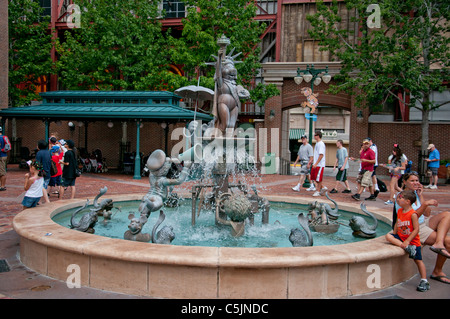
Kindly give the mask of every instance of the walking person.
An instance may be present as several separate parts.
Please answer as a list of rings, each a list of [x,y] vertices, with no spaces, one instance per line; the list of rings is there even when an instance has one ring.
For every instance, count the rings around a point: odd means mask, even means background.
[[[357,178],[358,188],[357,193],[351,196],[354,200],[360,200],[360,196],[364,189],[368,187],[371,195],[365,200],[376,200],[373,187],[372,176],[373,171],[375,162],[375,155],[374,151],[370,147],[369,140],[364,139],[362,148],[360,152],[361,169],[359,173]],[[350,160],[356,160],[356,159],[350,156]]]
[[[3,129],[0,125],[0,191],[6,191],[6,185],[7,173],[6,169],[7,163],[7,151],[5,148],[6,145],[3,133]]]
[[[302,185],[305,179],[306,175],[309,175],[311,165],[313,161],[313,150],[312,146],[308,143],[306,134],[301,137],[302,144],[299,149],[297,158],[294,163],[294,168],[299,161],[301,166],[299,174],[299,181],[296,186],[292,188],[295,191],[300,191]],[[311,182],[312,187],[314,186]]]
[[[65,187],[72,189],[71,190],[71,199],[74,199],[76,191],[75,182],[77,177],[76,173],[77,165],[78,165],[76,155],[74,151],[74,142],[71,140],[66,140],[67,151],[64,155],[64,157],[61,162],[64,166],[62,174],[63,181],[62,182],[62,187],[60,187],[60,199],[64,197]]]
[[[391,179],[389,185],[390,196],[389,200],[385,202],[386,205],[390,205],[394,204],[394,195],[402,190],[399,185],[399,180],[401,180],[403,174],[407,164],[407,158],[402,152],[398,144],[394,144],[394,147],[391,154],[388,159],[388,164],[381,164],[379,165],[389,169]]]
[[[314,148],[313,159],[313,164],[311,170],[311,181],[317,182],[317,190],[313,195],[314,197],[322,195],[327,191],[327,187],[322,187],[323,179],[323,175],[325,168],[325,161],[326,147],[322,139],[322,134],[320,131],[316,131],[314,137],[316,143]]]
[[[51,170],[51,153],[48,149],[48,143],[47,143],[43,140],[39,140],[38,143],[38,147],[39,151],[37,153],[35,158],[37,162],[41,163],[43,170],[45,171],[43,187],[43,196],[45,203],[50,203],[47,190],[50,181],[51,175],[50,168]]]
[[[428,148],[426,149],[430,151],[429,157],[424,160],[428,162],[428,169],[431,170],[432,174],[429,178],[429,185],[428,185],[423,188],[433,189],[437,189],[438,177],[438,171],[440,163],[440,154],[438,150],[436,148],[434,144],[429,144]]]
[[[348,160],[348,154],[347,149],[343,145],[343,141],[339,139],[336,143],[337,146],[336,159],[333,169],[333,173],[337,166],[338,170],[336,177],[336,184],[334,188],[329,193],[338,193],[338,187],[340,183],[344,183],[346,189],[341,193],[351,193],[350,187],[347,178],[347,171],[349,167]]]
[[[374,169],[372,175],[372,182],[374,186],[374,196],[377,197],[380,191],[378,184],[376,173],[376,170],[378,166],[378,150],[376,145],[371,138],[367,138],[367,139],[369,142],[370,148],[374,151],[375,155],[375,160]]]

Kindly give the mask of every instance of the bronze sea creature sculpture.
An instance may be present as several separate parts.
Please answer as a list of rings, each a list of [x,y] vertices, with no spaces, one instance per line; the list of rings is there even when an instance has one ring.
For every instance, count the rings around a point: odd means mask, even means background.
[[[361,216],[354,215],[350,220],[349,225],[353,231],[352,235],[356,237],[367,238],[372,238],[376,237],[376,229],[378,225],[378,221],[376,217],[366,209],[366,205],[362,202],[360,206],[363,212],[372,218],[374,224],[370,224]]]
[[[75,221],[75,216],[87,207],[89,203],[89,199],[88,199],[85,204],[84,206],[77,210],[73,213],[70,222],[70,228],[73,229],[83,232],[92,233],[92,234],[95,232],[94,227],[98,220],[97,216],[97,212],[94,210],[89,211],[88,213],[84,214],[78,222]]]
[[[289,239],[293,247],[302,247],[313,246],[313,237],[309,228],[308,221],[307,217],[302,213],[301,212],[298,216],[298,220],[300,224],[301,227],[299,228],[292,229],[290,234]]]
[[[175,238],[175,233],[173,232],[173,228],[170,226],[165,226],[160,229],[162,230],[157,231],[158,228],[165,219],[165,215],[163,211],[161,209],[160,211],[160,215],[157,221],[152,230],[152,243],[161,244],[171,244],[171,243]]]

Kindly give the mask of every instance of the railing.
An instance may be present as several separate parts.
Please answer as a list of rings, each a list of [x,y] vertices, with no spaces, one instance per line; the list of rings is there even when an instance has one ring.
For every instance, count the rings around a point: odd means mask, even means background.
[[[290,161],[286,159],[280,157],[280,161],[279,172],[280,175],[291,175],[291,168]]]

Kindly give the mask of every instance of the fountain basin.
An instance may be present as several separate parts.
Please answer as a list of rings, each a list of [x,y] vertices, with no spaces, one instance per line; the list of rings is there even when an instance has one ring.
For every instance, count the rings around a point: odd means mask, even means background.
[[[128,241],[79,232],[57,224],[51,218],[55,215],[70,208],[84,205],[85,200],[62,200],[45,206],[26,210],[16,216],[13,223],[15,231],[20,235],[20,259],[24,265],[44,275],[65,281],[74,278],[70,265],[78,265],[81,285],[117,292],[163,298],[328,298],[341,297],[371,292],[391,286],[406,280],[416,274],[417,270],[402,249],[386,243],[384,236],[356,243],[328,246],[272,248],[244,248],[161,245]],[[280,196],[265,196],[269,201],[307,204],[311,198]],[[116,202],[141,199],[143,194],[108,196]],[[361,209],[355,204],[338,204],[341,209],[358,213]],[[386,212],[374,212],[377,218],[389,223],[390,214]]]

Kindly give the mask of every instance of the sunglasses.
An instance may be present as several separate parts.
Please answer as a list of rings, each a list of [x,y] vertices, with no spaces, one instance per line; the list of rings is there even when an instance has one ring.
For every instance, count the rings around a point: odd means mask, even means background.
[[[397,199],[401,199],[405,197],[402,195],[404,194],[400,193],[397,195]]]

